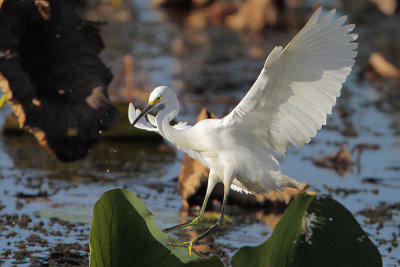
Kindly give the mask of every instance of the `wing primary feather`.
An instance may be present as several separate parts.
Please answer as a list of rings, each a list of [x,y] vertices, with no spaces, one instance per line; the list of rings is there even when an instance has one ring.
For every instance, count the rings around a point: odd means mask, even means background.
[[[351,32],[356,28],[354,24],[345,25],[347,15],[335,19],[336,10],[332,10],[322,18],[322,9],[318,8],[306,24],[285,48],[278,46],[273,49],[265,61],[263,69],[254,84],[246,95],[233,111],[222,119],[220,124],[225,127],[233,127],[238,134],[252,135],[256,141],[275,153],[282,155],[292,145],[300,147],[311,140],[326,122],[326,116],[332,112],[332,108],[341,92],[342,85],[354,64],[358,45],[355,41],[358,35]]]

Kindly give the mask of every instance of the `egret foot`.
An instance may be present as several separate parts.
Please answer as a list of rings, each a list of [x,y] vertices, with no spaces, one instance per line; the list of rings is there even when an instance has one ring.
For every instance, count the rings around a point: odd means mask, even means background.
[[[166,228],[162,230],[165,234],[166,233],[183,228],[189,226],[196,224],[197,224],[201,221],[202,217],[202,215],[199,216],[191,220],[187,221],[184,223],[180,224],[167,228]]]
[[[206,231],[204,232],[196,238],[192,240],[187,242],[175,243],[168,243],[167,246],[183,247],[187,247],[189,251],[190,256],[191,254],[193,245],[195,244],[206,236],[212,232],[221,225],[222,225],[222,222],[220,220],[218,223]]]
[[[195,239],[194,239],[190,241],[186,242],[174,243],[168,243],[167,246],[181,247],[185,247],[188,248],[189,252],[189,255],[193,254],[192,253],[192,249],[193,245],[198,241]]]

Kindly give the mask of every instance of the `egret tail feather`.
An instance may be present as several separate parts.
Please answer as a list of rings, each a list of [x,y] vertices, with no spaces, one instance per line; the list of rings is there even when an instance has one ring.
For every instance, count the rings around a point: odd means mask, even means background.
[[[279,186],[284,187],[289,187],[301,190],[304,188],[304,185],[300,183],[294,179],[290,177],[280,173],[276,173],[273,175],[278,176],[279,176],[279,178],[281,185]]]

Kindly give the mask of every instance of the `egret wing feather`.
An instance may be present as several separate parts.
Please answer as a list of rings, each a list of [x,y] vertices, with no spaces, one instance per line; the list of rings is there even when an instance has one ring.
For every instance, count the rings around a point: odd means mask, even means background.
[[[250,90],[233,111],[221,120],[220,127],[232,127],[239,133],[254,135],[254,139],[263,145],[267,149],[281,155],[292,145],[300,147],[311,140],[326,122],[326,116],[331,113],[332,109],[341,90],[342,84],[351,70],[356,54],[357,43],[353,42],[357,39],[357,34],[349,33],[354,29],[354,25],[343,25],[347,18],[346,15],[334,20],[335,9],[328,13],[325,17],[321,17],[322,11],[320,7],[312,16],[304,27],[285,48],[275,47],[267,58],[263,69]]]
[[[242,193],[249,194],[251,194],[254,193],[247,188],[241,183],[240,182],[239,180],[235,179],[232,181],[231,188],[232,190]]]
[[[147,114],[147,119],[150,124],[151,124],[155,127],[157,127],[156,119],[155,116],[151,115],[152,114]]]
[[[205,159],[201,154],[199,151],[193,149],[181,147],[178,146],[178,149],[182,150],[185,153],[190,157],[197,160],[202,164],[205,166],[209,166],[208,165]]]

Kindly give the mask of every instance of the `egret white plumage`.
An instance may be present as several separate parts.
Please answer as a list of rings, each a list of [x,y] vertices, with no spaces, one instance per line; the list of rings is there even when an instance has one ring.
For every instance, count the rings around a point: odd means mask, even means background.
[[[150,95],[147,107],[142,111],[129,104],[129,119],[132,126],[149,131],[155,131],[190,156],[199,161],[210,169],[206,194],[199,216],[192,220],[164,230],[167,232],[197,223],[201,220],[209,197],[215,185],[221,181],[224,185],[224,193],[221,217],[217,224],[204,233],[189,242],[181,243],[191,251],[192,245],[223,223],[225,207],[230,189],[253,193],[262,193],[272,190],[279,190],[283,187],[290,187],[302,189],[302,185],[295,180],[281,173],[277,156],[284,156],[285,151],[293,145],[299,148],[311,140],[326,122],[327,114],[330,114],[342,87],[355,61],[357,44],[357,34],[353,33],[354,25],[343,25],[347,18],[346,15],[334,20],[335,10],[331,10],[325,17],[321,17],[322,9],[318,8],[303,28],[283,50],[281,46],[275,47],[266,59],[264,66],[256,81],[242,100],[229,114],[221,119],[208,119],[191,126],[182,122],[171,127],[170,122],[179,114],[179,102],[173,91],[168,86],[160,86],[154,89]],[[159,111],[155,117],[149,114],[152,110]],[[148,122],[143,118],[147,114]]]

